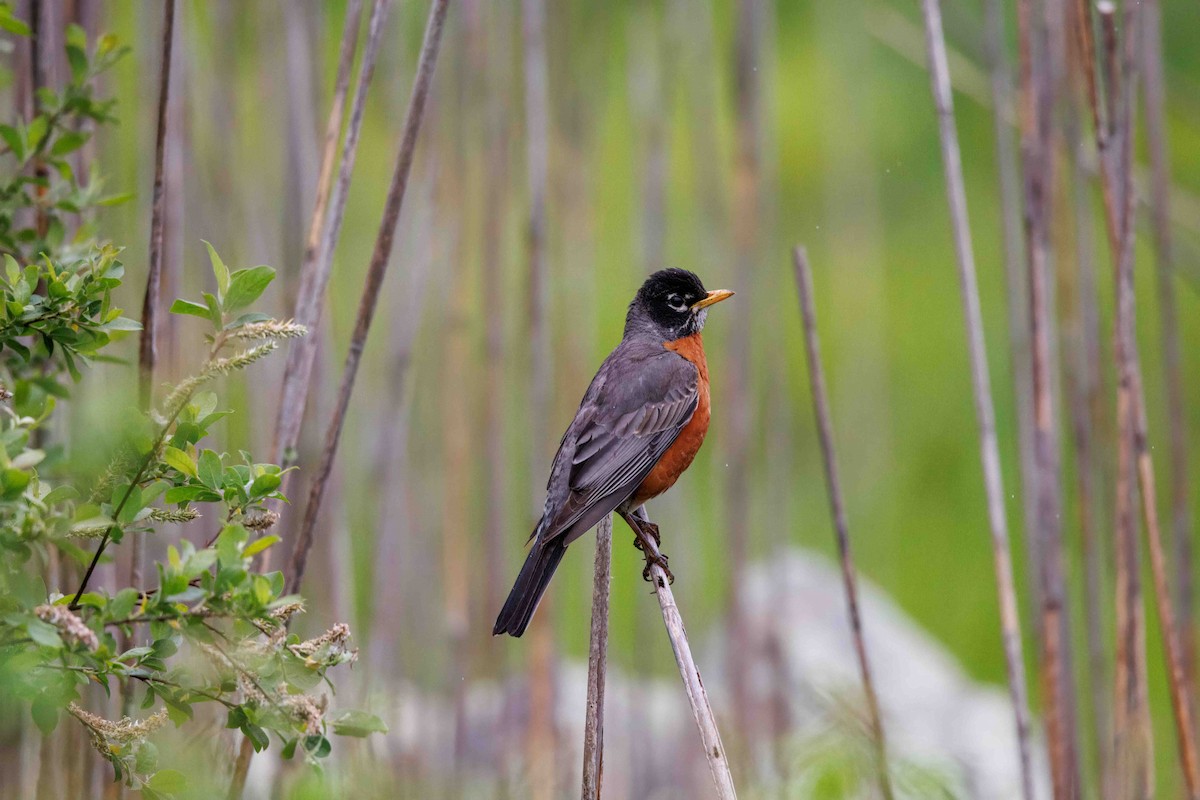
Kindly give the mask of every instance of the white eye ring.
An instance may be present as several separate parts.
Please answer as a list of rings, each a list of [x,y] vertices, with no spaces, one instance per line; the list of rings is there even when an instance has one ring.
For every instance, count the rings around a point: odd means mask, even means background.
[[[688,310],[688,306],[678,294],[672,293],[667,298],[667,303],[673,310],[681,312]]]

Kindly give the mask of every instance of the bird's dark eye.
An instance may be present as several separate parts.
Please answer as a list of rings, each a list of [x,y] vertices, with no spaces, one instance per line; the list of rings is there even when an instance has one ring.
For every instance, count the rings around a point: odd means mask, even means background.
[[[667,304],[674,310],[680,312],[686,311],[689,307],[685,299],[676,293],[672,293],[667,298]]]

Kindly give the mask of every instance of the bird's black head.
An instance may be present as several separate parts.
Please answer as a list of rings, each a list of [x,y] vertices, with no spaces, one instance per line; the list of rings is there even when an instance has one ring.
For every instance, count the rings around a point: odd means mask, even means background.
[[[707,291],[697,275],[687,270],[672,268],[655,272],[646,280],[631,303],[627,317],[625,333],[644,330],[661,337],[663,341],[672,341],[699,332],[704,326],[708,306],[732,296],[733,292],[725,290]]]

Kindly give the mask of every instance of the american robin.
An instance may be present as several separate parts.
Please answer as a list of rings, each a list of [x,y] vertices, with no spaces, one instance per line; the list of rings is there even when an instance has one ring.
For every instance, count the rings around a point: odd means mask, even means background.
[[[638,547],[646,535],[658,539],[657,527],[648,521],[643,504],[669,489],[692,462],[705,437],[710,421],[709,377],[701,335],[709,306],[733,296],[728,290],[706,291],[697,275],[679,268],[657,271],[644,282],[629,306],[622,340],[601,365],[564,436],[552,464],[543,514],[531,537],[532,547],[492,631],[521,637],[568,546],[612,511],[619,513],[636,533]],[[647,551],[646,577],[652,560],[666,568],[665,555],[654,560]]]

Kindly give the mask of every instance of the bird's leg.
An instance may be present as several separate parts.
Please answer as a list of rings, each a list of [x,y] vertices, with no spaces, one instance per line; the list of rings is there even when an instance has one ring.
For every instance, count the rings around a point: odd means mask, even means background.
[[[650,570],[653,565],[658,565],[666,574],[670,583],[674,582],[674,577],[668,566],[668,557],[659,550],[660,537],[658,526],[648,520],[643,506],[632,512],[619,512],[636,535],[634,545],[644,553],[646,562],[643,572],[643,579],[650,582]]]

